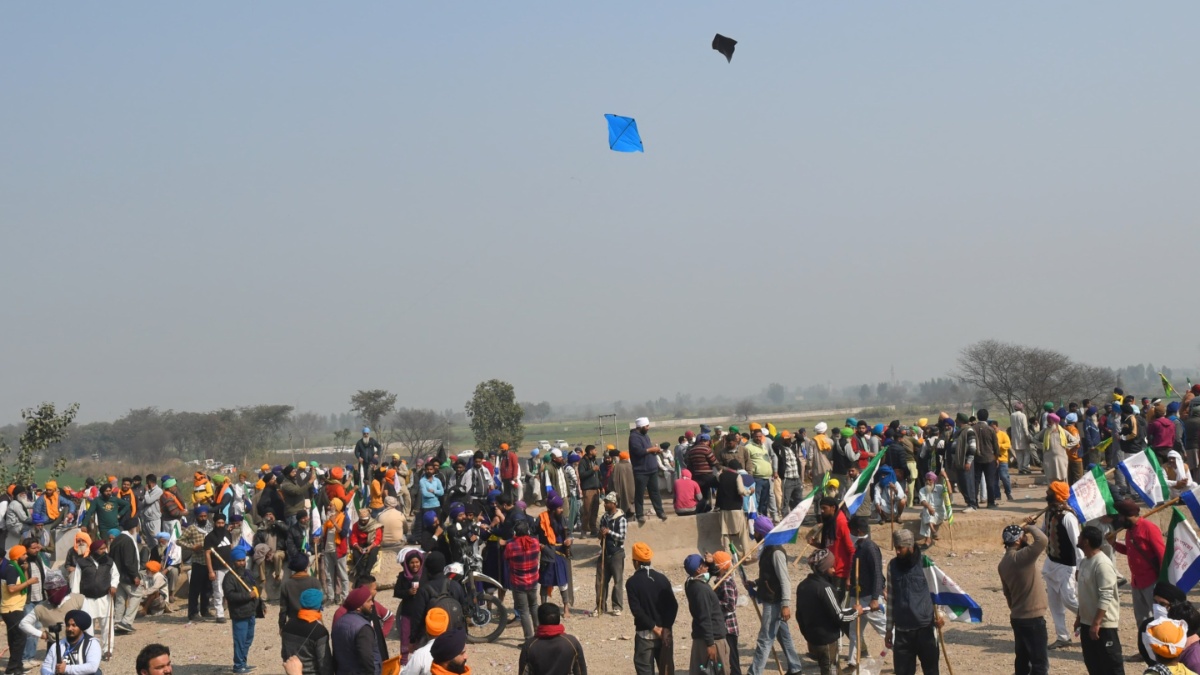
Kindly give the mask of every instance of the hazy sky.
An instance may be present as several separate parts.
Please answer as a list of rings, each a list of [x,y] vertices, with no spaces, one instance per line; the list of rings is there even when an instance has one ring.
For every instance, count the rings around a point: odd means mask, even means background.
[[[459,408],[481,379],[509,379],[522,400],[597,401],[759,391],[767,383],[858,382],[944,376],[961,346],[988,337],[1052,347],[1103,365],[1200,363],[1194,284],[1200,192],[1200,52],[1195,38],[1200,2],[891,2],[557,2],[509,3],[5,3],[0,9],[0,283],[6,319],[0,356],[0,421],[39,401],[80,402],[84,419],[106,419],[147,404],[189,410],[277,401],[323,412],[345,409],[354,389],[382,387],[399,392],[400,404]],[[647,153],[624,155],[608,150],[604,113],[636,116]],[[715,31],[740,40],[731,65],[709,47]]]

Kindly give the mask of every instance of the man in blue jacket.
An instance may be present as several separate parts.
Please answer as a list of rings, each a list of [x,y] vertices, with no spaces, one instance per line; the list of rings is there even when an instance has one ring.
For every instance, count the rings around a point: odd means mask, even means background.
[[[636,515],[639,526],[645,522],[643,501],[647,490],[653,507],[659,520],[666,520],[656,477],[659,471],[658,455],[662,450],[653,443],[648,434],[650,423],[648,417],[639,417],[635,422],[635,427],[629,434],[629,452],[635,478],[635,493],[634,498]]]

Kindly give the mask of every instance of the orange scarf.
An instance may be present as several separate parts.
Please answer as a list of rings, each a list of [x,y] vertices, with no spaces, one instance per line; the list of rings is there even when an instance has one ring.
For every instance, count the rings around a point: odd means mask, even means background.
[[[59,494],[56,490],[53,494],[44,494],[44,500],[47,518],[52,521],[59,517]]]
[[[131,509],[130,516],[135,518],[137,514],[137,500],[131,487],[129,491],[120,490],[116,493],[118,497],[126,500],[130,505]]]
[[[320,622],[322,618],[322,614],[319,610],[301,609],[297,613],[297,618],[309,622]]]
[[[214,501],[214,505],[220,505],[224,494],[230,489],[231,485],[228,480],[222,484],[218,492]]]
[[[430,671],[432,675],[456,675],[435,662],[431,667]],[[469,666],[466,666],[466,668],[461,675],[470,675],[471,671]]]
[[[545,536],[548,543],[552,548],[558,545],[558,543],[550,517],[550,512],[546,511],[539,515],[539,524]]]

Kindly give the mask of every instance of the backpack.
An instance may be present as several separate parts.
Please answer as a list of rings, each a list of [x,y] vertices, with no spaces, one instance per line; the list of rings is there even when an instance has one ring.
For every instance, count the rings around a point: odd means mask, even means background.
[[[465,618],[461,603],[450,594],[449,589],[450,579],[443,577],[443,583],[441,589],[434,592],[427,609],[439,608],[446,612],[449,617],[449,625],[448,630],[465,629]]]
[[[80,565],[81,576],[79,586],[80,592],[85,598],[96,599],[107,596],[111,587],[111,577],[113,562],[111,558],[106,564]]]

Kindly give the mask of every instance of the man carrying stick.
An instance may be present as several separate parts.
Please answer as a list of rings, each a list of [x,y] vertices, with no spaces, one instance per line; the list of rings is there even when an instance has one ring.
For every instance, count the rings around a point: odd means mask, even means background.
[[[886,609],[884,605],[884,579],[881,550],[870,538],[870,526],[866,518],[856,517],[851,519],[850,528],[855,543],[854,564],[850,581],[850,589],[854,591],[854,609],[862,618],[850,632],[848,667],[855,667],[862,655],[866,653],[865,647],[860,647],[862,640],[862,622],[869,623],[882,636],[886,636]]]
[[[1054,622],[1056,641],[1048,649],[1057,649],[1071,645],[1071,633],[1066,621],[1065,609],[1070,609],[1074,613],[1078,613],[1076,569],[1083,556],[1077,547],[1080,527],[1077,517],[1067,503],[1070,496],[1070,488],[1065,482],[1055,481],[1050,484],[1046,497],[1048,508],[1046,513],[1044,530],[1048,538],[1048,554],[1042,570],[1042,575],[1047,591],[1049,608]]]
[[[762,545],[759,557],[759,577],[754,586],[755,600],[761,605],[762,611],[761,623],[752,663],[748,671],[748,675],[762,675],[773,642],[779,641],[785,656],[788,675],[801,673],[801,663],[795,649],[788,623],[791,619],[791,600],[793,591],[788,574],[787,558],[781,544]],[[775,526],[770,519],[760,515],[755,520],[753,526],[756,541],[762,541]]]
[[[931,593],[924,573],[923,554],[915,547],[913,534],[905,528],[894,533],[893,544],[896,555],[888,564],[886,587],[886,614],[887,634],[884,648],[893,649],[893,667],[896,675],[915,675],[917,659],[921,664],[923,675],[939,675],[939,639],[934,629],[940,630],[945,621],[933,604]]]

